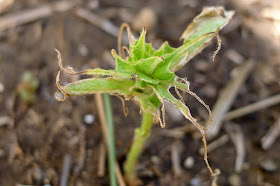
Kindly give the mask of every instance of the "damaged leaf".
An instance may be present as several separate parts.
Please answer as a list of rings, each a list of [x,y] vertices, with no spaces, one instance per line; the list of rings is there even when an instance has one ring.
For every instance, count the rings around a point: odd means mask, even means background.
[[[137,40],[133,40],[127,23],[121,27],[121,32],[125,26],[128,30],[128,34],[130,42],[129,48],[123,46],[119,43],[119,49],[127,50],[128,56],[124,57],[124,52],[111,50],[116,62],[116,69],[112,70],[94,69],[90,69],[76,73],[71,67],[63,68],[60,52],[57,50],[59,62],[60,70],[57,77],[57,86],[64,95],[66,97],[73,95],[78,95],[98,93],[108,93],[112,95],[122,95],[126,100],[133,99],[140,106],[141,110],[152,114],[159,120],[161,127],[165,127],[165,110],[163,100],[168,100],[178,108],[184,116],[194,124],[202,134],[205,151],[205,161],[212,175],[214,174],[207,161],[205,134],[206,128],[200,125],[192,115],[189,109],[185,104],[178,90],[191,94],[208,110],[210,117],[210,123],[212,117],[210,109],[196,94],[190,91],[189,86],[189,82],[185,79],[177,77],[175,72],[183,66],[193,57],[206,47],[212,38],[217,36],[219,48],[220,46],[220,40],[217,33],[227,24],[233,15],[233,11],[226,11],[221,7],[206,7],[193,21],[183,33],[181,38],[185,41],[179,48],[173,48],[166,42],[158,49],[154,49],[150,43],[146,43],[146,28],[143,29],[140,36]],[[82,80],[71,83],[63,87],[59,83],[60,74],[61,70],[71,75],[79,74],[86,75],[96,75],[97,77]],[[176,92],[180,99],[175,98],[169,91],[170,87],[174,87]],[[161,104],[161,109],[161,113],[158,112]],[[213,57],[218,53],[218,48]]]

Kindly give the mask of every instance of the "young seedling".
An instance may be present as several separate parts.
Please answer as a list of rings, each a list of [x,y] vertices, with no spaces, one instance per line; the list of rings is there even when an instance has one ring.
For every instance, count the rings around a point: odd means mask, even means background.
[[[204,146],[204,160],[212,176],[215,175],[210,166],[207,159],[207,154],[205,132],[210,125],[212,120],[210,108],[194,93],[189,88],[189,83],[186,78],[180,78],[174,73],[187,63],[187,62],[209,44],[211,39],[216,36],[218,39],[218,47],[213,56],[213,60],[221,45],[218,33],[229,21],[233,15],[233,11],[226,11],[221,7],[206,7],[193,21],[187,28],[181,37],[184,41],[183,45],[177,48],[172,48],[166,41],[158,50],[154,49],[150,43],[146,43],[146,28],[143,29],[139,38],[135,40],[127,23],[121,26],[118,44],[118,54],[113,48],[112,54],[116,62],[116,69],[112,70],[105,70],[99,68],[76,72],[70,67],[64,68],[62,64],[62,59],[59,51],[57,49],[59,66],[61,70],[59,71],[56,79],[58,88],[63,94],[65,98],[58,100],[62,101],[67,97],[73,95],[79,95],[99,93],[108,93],[112,95],[122,96],[127,100],[131,99],[139,105],[142,113],[142,120],[141,127],[135,130],[135,135],[133,143],[124,165],[124,171],[126,179],[130,185],[135,185],[137,178],[134,168],[143,146],[150,133],[154,118],[156,117],[163,129],[165,126],[165,113],[164,100],[168,100],[178,108],[181,112],[201,133]],[[208,110],[210,118],[207,127],[202,126],[191,114],[190,110],[185,104],[178,90],[188,93],[193,96]],[[79,74],[88,75],[96,75],[97,77],[90,78],[73,82],[63,87],[59,84],[61,71],[71,75]],[[129,48],[121,45],[121,40],[122,32],[126,27],[130,44]],[[176,99],[169,91],[170,87],[174,87],[176,93],[180,99]],[[129,56],[124,56],[126,51]],[[123,107],[126,112],[125,105]]]
[[[38,89],[39,85],[39,80],[34,76],[33,75],[30,71],[25,71],[21,77],[21,82],[17,88],[18,93],[20,97],[25,103],[30,104],[35,102],[36,100],[36,90]]]

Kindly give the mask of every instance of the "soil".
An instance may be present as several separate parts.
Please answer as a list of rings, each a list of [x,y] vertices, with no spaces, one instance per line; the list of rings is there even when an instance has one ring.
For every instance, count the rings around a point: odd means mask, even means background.
[[[140,11],[146,7],[151,8],[156,17],[147,30],[147,40],[157,47],[166,40],[175,48],[181,45],[180,36],[195,16],[199,14],[204,6],[223,6],[229,10],[235,10],[235,16],[231,22],[220,34],[222,41],[222,48],[216,57],[215,62],[210,61],[216,46],[215,41],[194,58],[181,70],[177,73],[180,77],[187,77],[190,82],[192,91],[197,93],[212,109],[221,91],[231,79],[234,69],[249,59],[254,61],[255,67],[239,91],[230,110],[235,109],[279,93],[280,56],[279,52],[280,32],[271,36],[274,20],[262,18],[261,10],[272,7],[280,9],[280,4],[277,0],[265,2],[258,0],[248,2],[241,0],[236,1],[214,0],[191,0],[131,1],[127,0],[115,1],[79,1],[76,6],[68,11],[54,12],[49,16],[0,32],[0,119],[8,119],[0,127],[0,186],[21,185],[61,185],[63,163],[70,157],[70,173],[67,179],[69,185],[110,185],[106,163],[105,175],[101,177],[97,175],[100,150],[103,144],[103,137],[95,100],[93,95],[81,97],[76,95],[59,103],[55,98],[56,87],[55,80],[59,68],[55,48],[60,50],[65,64],[79,70],[97,67],[107,69],[114,68],[114,62],[109,50],[117,48],[117,38],[79,17],[75,13],[77,8],[84,8],[117,26],[126,21],[132,25]],[[180,116],[174,117],[171,112],[167,114],[166,129],[162,129],[156,124],[139,160],[137,172],[144,185],[211,185],[211,178],[199,150],[202,146],[200,135],[190,123]],[[262,150],[261,143],[263,137],[274,123],[279,119],[280,106],[276,105],[247,115],[228,122],[224,122],[224,126],[231,125],[239,127],[244,139],[246,154],[241,173],[235,171],[236,147],[231,139],[208,154],[209,162],[213,168],[219,168],[221,173],[217,180],[218,185],[280,185],[280,138],[276,139],[272,147],[266,150]],[[134,130],[140,123],[139,108],[131,101],[125,103],[129,110],[129,115],[125,117],[122,110],[121,102],[117,97],[112,97],[116,141],[117,159],[121,166],[132,142]],[[27,0],[16,1],[1,15],[0,19],[9,14],[16,14],[22,11],[59,1]],[[22,74],[28,71],[32,72],[33,78],[39,80],[39,85],[35,92],[35,101],[25,101],[19,93],[26,85],[22,80]],[[197,120],[204,120],[208,116],[201,105],[188,95],[182,95]],[[175,173],[171,154],[174,149],[179,149],[180,174]],[[63,74],[61,82],[65,84],[84,77],[70,76]],[[92,114],[96,120],[91,124],[86,124],[84,119],[87,114]],[[218,136],[209,142],[214,141],[224,135],[229,135],[227,128],[223,127]],[[183,129],[183,135],[173,135],[175,129]],[[187,158],[195,161],[189,166],[184,163]],[[268,160],[275,166],[266,167]],[[136,36],[141,30],[132,29]],[[265,22],[266,29],[260,23]]]

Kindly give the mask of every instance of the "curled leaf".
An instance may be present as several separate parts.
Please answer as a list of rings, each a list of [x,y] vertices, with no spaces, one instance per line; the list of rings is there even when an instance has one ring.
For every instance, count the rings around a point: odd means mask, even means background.
[[[194,45],[188,54],[188,55],[187,59],[178,64],[176,64],[170,68],[174,71],[175,71],[179,69],[186,64],[189,60],[202,51],[205,47],[209,45],[210,42],[213,37],[217,36],[218,42],[218,48],[213,56],[214,58],[215,56],[219,50],[221,43],[219,38],[217,34],[225,25],[227,25],[233,16],[234,15],[234,11],[228,11],[226,10],[222,7],[205,7],[200,14],[193,19],[193,21],[186,29],[183,33],[180,39],[184,40],[184,45],[185,45],[192,41],[196,38],[202,37],[203,35],[203,40],[202,42],[201,40],[199,45]]]
[[[200,14],[193,19],[193,21],[186,29],[183,33],[180,39],[184,39],[184,42],[191,40],[207,33],[220,31],[225,25],[227,25],[230,20],[234,14],[234,11],[227,11],[222,7],[205,7]]]

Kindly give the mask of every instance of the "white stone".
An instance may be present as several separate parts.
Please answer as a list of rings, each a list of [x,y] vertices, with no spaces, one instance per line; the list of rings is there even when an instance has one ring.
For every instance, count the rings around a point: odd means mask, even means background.
[[[184,162],[184,167],[188,168],[192,168],[194,166],[195,162],[193,157],[190,156],[186,158]]]
[[[93,124],[95,119],[95,118],[92,114],[88,114],[84,116],[84,122],[89,125]]]

